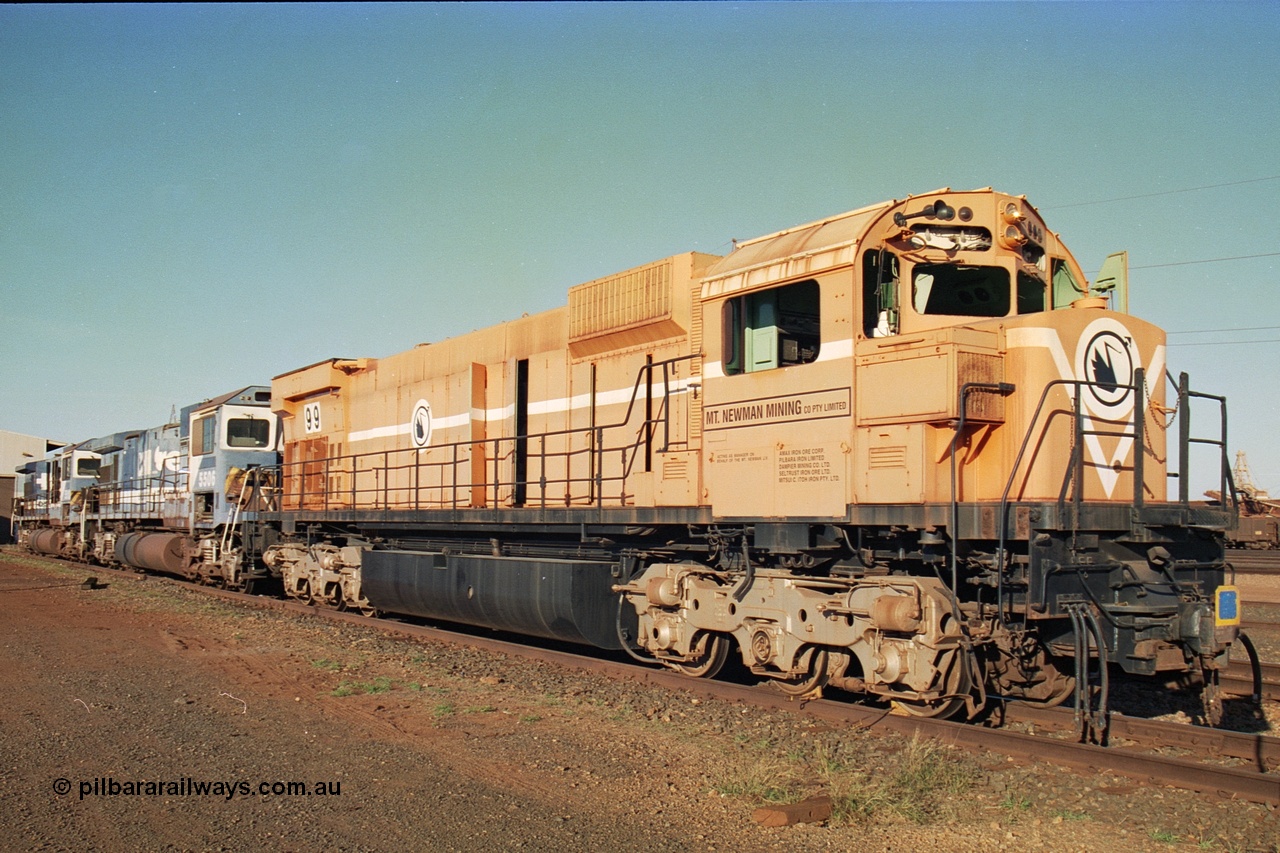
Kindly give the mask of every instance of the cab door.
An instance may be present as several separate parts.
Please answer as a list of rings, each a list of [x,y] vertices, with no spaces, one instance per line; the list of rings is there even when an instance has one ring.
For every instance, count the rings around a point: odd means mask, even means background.
[[[818,276],[737,292],[703,304],[709,349],[718,348],[719,359],[708,358],[703,407],[704,470],[714,515],[727,518],[792,517],[842,518],[847,513],[852,402],[852,270],[845,269]]]

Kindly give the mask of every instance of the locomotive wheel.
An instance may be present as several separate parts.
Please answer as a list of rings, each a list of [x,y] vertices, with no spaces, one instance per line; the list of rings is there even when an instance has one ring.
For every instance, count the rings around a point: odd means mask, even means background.
[[[829,651],[825,649],[815,649],[812,655],[809,674],[788,679],[776,679],[774,683],[780,691],[791,697],[797,698],[806,697],[819,697],[823,688],[832,678],[841,676],[851,659],[847,653]]]
[[[349,603],[347,586],[341,586],[338,591],[339,601],[337,605],[338,609],[344,611],[355,611],[366,617],[381,617],[383,612],[372,606],[366,598],[361,597],[355,599],[354,603]]]
[[[965,706],[965,698],[972,686],[963,657],[964,650],[957,650],[952,655],[949,667],[943,679],[946,698],[929,701],[909,701],[902,698],[894,701],[911,716],[933,718],[949,718],[960,712]]]
[[[695,661],[671,664],[676,670],[691,677],[712,678],[719,673],[727,660],[730,648],[728,638],[719,634],[704,633],[699,640],[700,651]]]

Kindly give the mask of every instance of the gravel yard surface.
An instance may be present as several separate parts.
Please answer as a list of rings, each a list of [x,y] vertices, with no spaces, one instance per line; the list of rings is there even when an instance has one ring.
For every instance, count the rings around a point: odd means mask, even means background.
[[[380,632],[227,604],[166,581],[103,576],[104,590],[78,587],[92,569],[65,567],[10,551],[0,554],[0,586],[7,603],[0,621],[4,683],[0,696],[0,793],[8,814],[2,849],[347,850],[763,851],[768,850],[949,851],[1280,850],[1280,819],[1268,807],[1149,787],[1122,778],[1082,776],[1023,757],[1018,761],[865,731],[837,731],[789,714],[764,712],[446,644],[405,641]],[[827,822],[767,829],[752,820],[754,808],[817,794],[832,796],[837,813]],[[309,793],[286,790],[288,782],[303,782]]]

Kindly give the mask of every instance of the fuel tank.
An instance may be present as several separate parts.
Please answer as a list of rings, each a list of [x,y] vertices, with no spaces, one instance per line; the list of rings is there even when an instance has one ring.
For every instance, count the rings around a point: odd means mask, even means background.
[[[374,550],[363,553],[361,589],[371,604],[380,610],[442,620],[611,649],[622,648],[617,636],[618,596],[613,591],[615,563]]]
[[[60,555],[65,541],[64,533],[61,529],[53,528],[35,530],[31,535],[29,541],[29,546],[33,552],[50,555]]]
[[[163,533],[142,533],[136,532],[122,535],[116,541],[114,551],[116,560],[123,564],[149,570],[181,575],[186,575],[190,562],[186,545],[188,539],[181,534]]]

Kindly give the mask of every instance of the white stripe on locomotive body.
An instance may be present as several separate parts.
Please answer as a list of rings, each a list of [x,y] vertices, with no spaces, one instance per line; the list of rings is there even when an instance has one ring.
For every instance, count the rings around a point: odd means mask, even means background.
[[[1128,460],[1133,443],[1132,436],[1119,438],[1112,453],[1108,455],[1103,447],[1101,437],[1095,434],[1096,426],[1093,417],[1087,409],[1082,409],[1085,448],[1108,498],[1111,497],[1119,477],[1118,468]],[[1009,350],[1020,348],[1047,348],[1061,379],[1087,381],[1088,376],[1078,375],[1067,354],[1057,330],[1045,327],[1008,328],[1006,340]],[[1162,343],[1154,348],[1146,373],[1147,377],[1156,376],[1163,382],[1166,348]],[[1132,410],[1123,424],[1125,430],[1133,429],[1134,415]],[[1127,329],[1119,321],[1106,318],[1106,322],[1111,323],[1128,333]],[[1074,404],[1075,397],[1069,385],[1063,388]]]
[[[1039,347],[1048,349],[1061,378],[1071,379],[1074,375],[1057,330],[1047,327],[1026,327],[1022,328],[1009,328],[1006,332],[1006,341],[1008,349]],[[1070,397],[1075,398],[1068,386],[1067,392]]]
[[[854,352],[854,339],[849,339],[821,342],[818,356],[813,363],[831,362],[843,359],[852,359]],[[702,374],[705,379],[719,379],[725,377],[722,361],[704,361]]]
[[[814,363],[819,363],[848,358],[852,358],[854,351],[854,339],[829,340],[820,343],[818,356]]]
[[[474,421],[499,422],[510,419],[515,416],[515,404],[510,404],[504,407],[488,409],[473,409],[468,412],[444,417],[432,417],[433,429],[445,429],[465,426]],[[529,416],[539,416],[589,408],[593,401],[590,393],[529,403],[528,411]],[[411,434],[412,422],[379,427],[350,432],[347,436],[347,441],[356,442]],[[595,406],[600,407],[625,404],[631,401],[633,393],[638,401],[646,397],[646,388],[642,384],[638,390],[633,386],[595,394]],[[688,392],[690,385],[697,385],[701,377],[672,378],[669,383],[672,395]],[[657,399],[667,396],[659,380],[654,380],[653,397]]]

